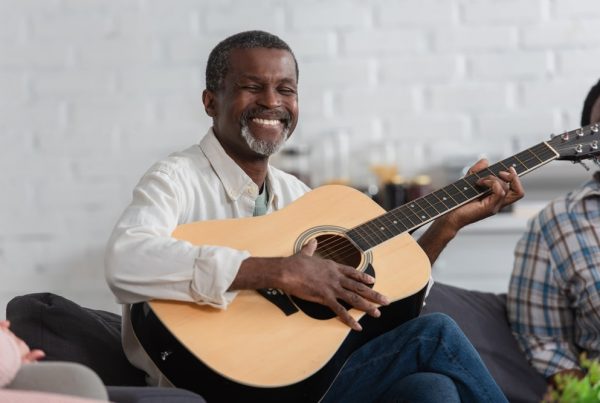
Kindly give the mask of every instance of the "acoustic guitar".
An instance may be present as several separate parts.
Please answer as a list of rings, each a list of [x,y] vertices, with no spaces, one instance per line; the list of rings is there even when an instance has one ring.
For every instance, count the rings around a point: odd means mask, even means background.
[[[269,257],[291,256],[313,237],[318,240],[317,255],[366,271],[377,279],[373,288],[388,297],[392,304],[381,308],[381,317],[375,319],[353,308],[348,311],[364,327],[362,332],[353,331],[341,322],[329,308],[288,295],[277,289],[241,291],[226,310],[186,302],[155,300],[146,305],[137,304],[132,308],[133,328],[142,345],[165,376],[176,386],[196,391],[209,401],[239,402],[308,402],[321,400],[351,353],[370,340],[419,314],[430,275],[429,260],[409,232],[462,205],[485,195],[489,190],[476,184],[477,179],[513,168],[522,175],[555,159],[577,161],[598,156],[599,126],[594,124],[559,135],[422,197],[387,212],[365,195],[349,187],[334,185],[317,188],[283,209],[265,216],[237,219],[195,222],[178,226],[172,236],[199,245],[218,245],[249,251],[252,256]]]

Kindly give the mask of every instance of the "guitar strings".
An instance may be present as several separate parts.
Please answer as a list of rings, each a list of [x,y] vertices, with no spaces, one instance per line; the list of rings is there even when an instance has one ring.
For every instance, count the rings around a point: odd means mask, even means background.
[[[470,187],[473,190],[478,190],[470,183],[469,179],[477,178],[481,178],[480,174],[490,174],[497,176],[491,169],[500,165],[505,169],[508,167],[503,162],[514,158],[525,168],[524,172],[540,165],[535,164],[528,168],[528,164],[537,159],[542,164],[552,160],[547,157],[555,157],[553,150],[543,142],[533,147],[497,163],[477,173],[469,175],[463,179]],[[410,219],[411,213],[419,219],[414,210],[406,209],[405,205],[400,207],[364,223],[352,229],[357,230],[364,226],[374,225],[372,221],[379,220],[387,220],[394,225],[397,220],[404,221],[403,223],[406,228],[402,231],[394,235],[395,236],[423,224],[432,217],[429,217],[415,225]],[[348,258],[347,252],[356,250],[354,246],[347,238],[339,235],[331,234],[330,238],[318,245],[317,250],[323,255],[329,255],[334,261],[336,256],[343,258]],[[414,204],[418,205],[419,200],[427,202],[439,215],[440,211],[437,207],[441,207],[442,211],[449,210],[448,206],[435,193],[440,192],[447,193],[456,205],[450,209],[454,209],[459,204],[450,193],[444,191],[446,187],[430,193],[438,200],[433,203],[426,199],[427,195],[415,200]],[[570,136],[572,134],[577,135],[579,129],[584,135],[594,134],[598,132],[598,125],[594,124],[566,133]],[[574,147],[570,142],[564,142],[556,144],[558,140],[552,139],[550,142],[555,149],[564,150]],[[518,155],[525,152],[529,152],[533,156],[519,161]],[[531,150],[541,146],[543,147],[542,152],[537,154]],[[397,215],[400,210],[407,210],[409,214]],[[419,207],[422,213],[429,215],[426,209]],[[390,221],[389,213],[394,216],[394,220]],[[374,239],[374,236],[369,236],[369,233],[363,230],[368,237]],[[380,234],[380,231],[372,231],[371,234]],[[475,198],[486,192],[483,192],[478,195],[467,200]],[[357,234],[363,240],[367,239],[363,236]],[[385,241],[391,238],[385,238],[380,241]],[[456,187],[454,183],[448,186]],[[410,225],[405,225],[407,221]],[[351,230],[346,230],[345,234]]]
[[[328,256],[335,261],[337,256],[343,260],[351,255],[346,252],[352,252],[356,249],[352,243],[344,236],[333,234],[329,234],[328,239],[318,244],[317,251],[324,256]],[[481,174],[486,174],[490,173],[495,176],[498,176],[490,169],[500,164],[502,164],[506,170],[506,167],[501,160],[500,162],[491,166],[480,172],[469,175],[462,179],[470,186],[472,190],[478,190],[467,180],[475,178],[479,179]],[[447,205],[441,201],[432,203],[425,199],[426,195],[414,201],[424,200],[439,214],[440,212],[437,207],[441,207],[442,211],[448,209]],[[389,219],[388,213],[398,212],[394,209],[372,220],[366,222],[352,229],[356,229],[363,226],[373,225],[372,221],[379,219]],[[520,162],[527,170],[527,164],[541,158],[532,152],[533,156]],[[547,146],[544,151],[548,155],[555,156]],[[394,235],[398,235],[411,229],[409,225],[405,230]],[[469,199],[474,199],[481,196],[484,192],[481,193]],[[427,211],[421,208],[421,211],[429,216]],[[411,225],[415,226],[409,219],[405,218]],[[379,234],[379,231],[373,231],[372,234]],[[408,211],[416,215],[412,209]],[[366,238],[358,234],[364,241]],[[422,222],[417,225],[423,225],[426,222]],[[542,163],[550,161],[548,160],[544,161],[540,160]],[[404,219],[401,217],[394,217],[397,219]],[[391,238],[385,238],[381,240],[384,241]],[[343,233],[347,234],[348,230]],[[510,158],[517,158],[515,156]],[[452,209],[457,207],[455,205]],[[426,220],[432,218],[428,217]]]

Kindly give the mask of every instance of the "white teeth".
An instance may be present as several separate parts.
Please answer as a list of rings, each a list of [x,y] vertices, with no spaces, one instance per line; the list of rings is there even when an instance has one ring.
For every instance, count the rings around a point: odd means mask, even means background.
[[[268,125],[273,126],[279,124],[280,122],[279,120],[263,119],[257,118],[253,118],[252,121],[259,124]]]

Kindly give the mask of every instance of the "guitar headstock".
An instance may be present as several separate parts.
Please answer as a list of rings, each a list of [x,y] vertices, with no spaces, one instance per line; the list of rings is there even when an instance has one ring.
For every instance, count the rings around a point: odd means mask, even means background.
[[[559,155],[558,160],[565,160],[578,161],[586,159],[596,159],[600,158],[600,123],[596,123],[571,131],[566,132],[560,135],[553,136],[551,140],[547,142]]]

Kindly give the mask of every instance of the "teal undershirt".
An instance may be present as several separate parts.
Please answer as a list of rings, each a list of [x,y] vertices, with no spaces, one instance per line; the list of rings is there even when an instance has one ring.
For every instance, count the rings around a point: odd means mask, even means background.
[[[258,196],[255,201],[255,206],[253,214],[254,216],[258,216],[265,215],[267,211],[268,203],[268,193],[266,184],[263,185],[263,190]]]

